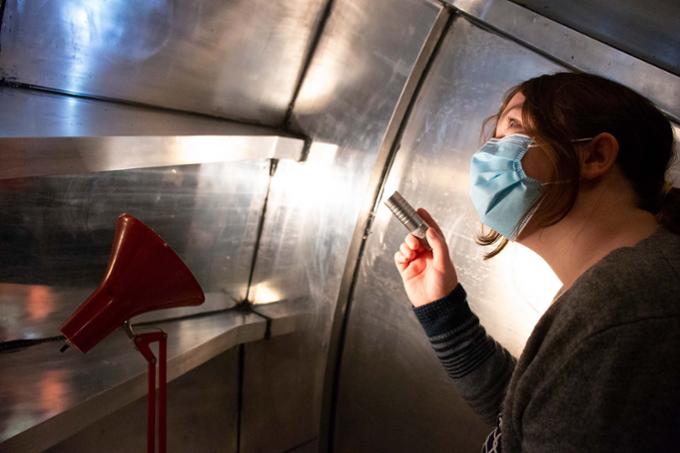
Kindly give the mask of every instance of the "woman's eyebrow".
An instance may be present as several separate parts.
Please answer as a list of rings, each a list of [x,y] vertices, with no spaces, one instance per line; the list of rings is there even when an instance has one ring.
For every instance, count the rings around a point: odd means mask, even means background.
[[[522,103],[517,103],[512,106],[504,111],[499,120],[499,122],[503,120],[510,112],[516,109],[521,109],[522,105]]]

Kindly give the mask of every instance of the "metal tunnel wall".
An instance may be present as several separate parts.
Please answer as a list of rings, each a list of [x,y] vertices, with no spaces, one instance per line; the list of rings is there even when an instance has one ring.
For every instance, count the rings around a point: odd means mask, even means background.
[[[0,34],[0,100],[0,136],[57,137],[113,135],[134,136],[216,135],[233,133],[234,123],[214,119],[218,117],[280,127],[294,98],[326,4],[324,0],[278,3],[237,0],[226,5],[216,0],[144,2],[132,9],[127,1],[93,1],[33,2],[3,0]],[[82,288],[97,285],[107,258],[116,215],[126,210],[141,217],[169,241],[196,274],[204,289],[221,300],[211,308],[225,308],[245,299],[260,222],[270,179],[270,163],[266,158],[238,161],[11,179],[0,182],[0,204],[3,208],[1,252],[14,258],[0,265],[0,282]],[[57,296],[51,309],[31,326],[33,338],[43,334],[53,311],[61,319],[76,306]],[[23,315],[5,307],[5,330]],[[4,288],[4,292],[21,292],[22,288]]]
[[[277,131],[284,123],[297,91],[328,1],[323,0],[288,2],[195,0],[145,2],[73,0],[53,2],[1,1],[2,18],[0,33],[0,138],[13,137],[183,136],[266,135]],[[264,209],[271,180],[272,161],[253,153],[235,160],[112,171],[77,172],[55,176],[0,178],[0,253],[0,341],[9,344],[55,339],[60,325],[101,279],[108,258],[116,217],[122,212],[132,213],[157,231],[188,264],[208,295],[200,311],[225,311],[246,298]],[[48,360],[33,359],[54,346],[48,343],[3,352],[0,358],[1,441],[50,417],[55,419],[72,408],[82,391],[113,383],[139,362],[121,358],[119,351],[100,350],[113,372],[100,366],[81,376],[73,370],[95,357],[48,355]],[[169,384],[169,451],[239,451],[243,379],[242,347],[234,347],[173,381]],[[49,444],[52,451],[142,451],[145,441],[144,398],[130,403],[110,403],[125,406],[102,419],[96,410],[35,440],[25,440],[26,451],[41,451]],[[175,333],[176,344],[190,346],[196,339],[226,327],[201,316]],[[185,309],[176,309],[170,316],[186,315]]]
[[[5,0],[2,30],[2,80],[75,94],[120,100],[276,126],[281,125],[292,101],[325,4],[324,0],[273,2],[262,0],[237,0],[226,3],[214,0],[178,1],[166,0],[141,2],[131,5],[127,0],[73,0],[54,2],[36,2],[17,0]]]
[[[366,245],[359,263],[359,271],[348,296],[347,305],[343,346],[340,351],[337,399],[332,449],[338,452],[388,451],[393,452],[432,451],[477,452],[489,430],[456,392],[416,320],[392,258],[406,232],[381,203],[397,189],[415,206],[427,207],[442,226],[460,278],[467,291],[470,304],[489,334],[518,357],[533,327],[561,285],[542,259],[515,243],[490,262],[482,262],[483,249],[472,241],[480,226],[468,195],[468,170],[470,157],[479,145],[482,121],[496,111],[503,94],[510,86],[537,75],[563,70],[581,69],[620,79],[651,97],[674,118],[678,118],[677,104],[668,101],[665,93],[677,100],[680,93],[680,79],[652,66],[633,62],[624,73],[611,70],[631,58],[608,45],[600,48],[586,36],[506,2],[452,2],[459,12],[449,27],[420,88],[398,142],[368,234],[363,236]],[[670,176],[676,186],[680,180],[680,165],[673,166]],[[663,79],[671,84],[659,90]],[[560,47],[559,39],[570,45]]]
[[[297,333],[271,342],[245,345],[245,378],[242,449],[247,452],[282,451],[300,444],[307,451],[317,451],[320,427],[325,421],[321,416],[324,385],[332,320],[353,230],[366,199],[370,199],[370,179],[394,112],[430,32],[443,10],[443,6],[434,2],[415,0],[395,2],[391,0],[335,0],[293,109],[292,127],[313,139],[306,163],[281,162],[274,175],[252,287],[251,299],[256,303],[275,297],[306,300],[311,304],[312,317]]]
[[[515,243],[489,263],[481,261],[483,250],[472,241],[480,226],[467,194],[469,156],[478,148],[482,120],[495,112],[505,89],[535,75],[562,70],[591,71],[621,81],[653,99],[677,123],[680,118],[680,82],[672,0],[642,14],[638,5],[626,0],[611,17],[605,1],[583,2],[578,10],[538,0],[300,0],[281,2],[258,0],[157,0],[132,3],[124,0],[71,0],[44,2],[1,0],[3,14],[0,32],[0,136],[85,136],[105,124],[108,135],[221,135],[241,125],[258,134],[273,130],[305,137],[310,145],[303,161],[269,158],[62,175],[0,179],[0,255],[13,257],[0,264],[0,341],[56,336],[57,326],[98,281],[107,259],[115,215],[125,210],[144,218],[180,253],[210,296],[205,311],[230,309],[239,301],[271,322],[286,302],[305,308],[306,316],[293,333],[240,344],[170,382],[170,451],[281,452],[478,452],[488,429],[454,390],[413,314],[392,259],[406,232],[381,203],[397,188],[414,205],[428,208],[441,224],[472,307],[489,333],[516,356],[560,284],[545,263]],[[142,398],[98,419],[79,418],[73,435],[58,442],[47,451],[136,451],[144,442]],[[57,414],[62,408],[55,401],[69,400],[69,361],[64,368],[29,388],[45,389],[47,409]],[[23,387],[14,393],[0,391],[0,406],[21,406]],[[20,410],[9,422],[30,424],[35,414]],[[680,185],[680,168],[676,164],[670,176]],[[214,329],[208,316],[199,329]],[[103,381],[110,377],[94,373],[88,379]],[[36,368],[18,370],[28,377]],[[184,331],[187,339],[201,332]]]

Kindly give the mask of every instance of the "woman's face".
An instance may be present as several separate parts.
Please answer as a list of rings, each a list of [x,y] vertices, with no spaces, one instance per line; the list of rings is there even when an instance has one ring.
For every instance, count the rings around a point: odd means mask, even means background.
[[[494,137],[499,138],[514,134],[526,134],[522,120],[522,109],[525,99],[523,94],[519,92],[512,97],[501,114],[496,126]],[[539,146],[531,146],[522,159],[522,166],[526,174],[542,182],[547,182],[551,180],[551,167],[544,150]]]

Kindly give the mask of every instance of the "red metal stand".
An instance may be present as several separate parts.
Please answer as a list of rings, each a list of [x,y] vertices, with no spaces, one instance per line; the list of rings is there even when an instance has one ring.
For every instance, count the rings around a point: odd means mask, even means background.
[[[155,453],[155,441],[156,399],[155,395],[156,391],[156,359],[150,347],[151,343],[158,342],[159,346],[159,357],[158,410],[158,419],[159,423],[158,436],[158,453],[166,453],[166,388],[167,334],[161,330],[161,331],[133,334],[133,339],[137,348],[147,361],[148,365],[148,385],[147,408],[147,453]]]

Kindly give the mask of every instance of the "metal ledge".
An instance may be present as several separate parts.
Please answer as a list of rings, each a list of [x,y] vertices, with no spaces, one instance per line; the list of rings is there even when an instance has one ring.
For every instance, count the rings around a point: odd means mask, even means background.
[[[196,115],[48,93],[29,89],[2,87],[0,93],[0,158],[4,162],[0,172],[0,179],[55,175],[89,173],[93,172],[252,159],[290,159],[298,161],[303,159],[305,144],[304,139],[283,134],[273,129]]]
[[[0,179],[86,173],[117,170],[206,163],[212,162],[254,159],[284,159],[301,160],[304,140],[277,136],[235,136],[152,137],[86,137],[0,138],[0,158],[4,164],[0,167]]]
[[[603,43],[507,0],[444,0],[470,20],[514,40],[548,58],[572,69],[600,74],[631,87],[649,98],[672,119],[677,122],[680,120],[680,77]]]
[[[312,301],[307,298],[301,298],[297,299],[287,300],[268,304],[250,304],[250,310],[268,320],[267,336],[269,337],[282,335],[294,332],[299,330],[305,326],[313,319],[314,309]]]
[[[0,367],[3,371],[0,380],[0,450],[23,452],[42,451],[80,431],[85,427],[146,394],[146,363],[120,328],[86,355],[72,350],[60,354],[58,350],[61,343],[53,342],[43,343],[20,351],[0,353]],[[271,321],[253,312],[233,310],[224,313],[156,324],[168,333],[168,382],[174,379],[238,344],[264,339],[269,330],[276,336],[283,330],[267,328]],[[294,319],[302,314],[294,309],[285,314],[283,305],[277,309],[277,319],[289,332],[296,324]],[[146,330],[141,326],[138,331]]]

